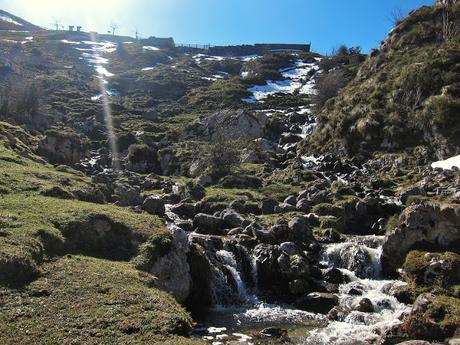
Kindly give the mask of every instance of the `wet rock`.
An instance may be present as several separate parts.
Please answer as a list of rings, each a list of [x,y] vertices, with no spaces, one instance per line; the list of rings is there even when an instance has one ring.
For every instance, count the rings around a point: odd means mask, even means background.
[[[344,308],[339,306],[336,306],[330,310],[327,315],[328,320],[332,321],[336,321],[343,322],[346,318],[350,312],[350,310]]]
[[[309,294],[306,296],[297,300],[295,304],[297,308],[308,311],[316,313],[327,314],[330,310],[338,305],[338,298],[335,294],[327,293],[314,292]]]
[[[280,284],[284,282],[279,271],[278,262],[277,260],[280,255],[280,251],[278,246],[274,245],[264,244],[258,244],[254,249],[254,256],[256,260],[256,263],[258,275],[257,274],[258,285],[261,289],[265,289],[270,290]]]
[[[357,309],[358,311],[366,313],[370,313],[374,312],[374,308],[371,300],[367,298],[362,298],[359,302]]]
[[[294,255],[289,258],[290,260],[290,268],[289,272],[286,272],[289,276],[294,277],[305,277],[309,276],[310,269],[309,268],[309,264],[307,260],[302,256],[298,255]]]
[[[143,209],[150,214],[154,215],[163,216],[165,213],[165,204],[164,200],[160,197],[156,196],[148,196],[144,201],[142,205]]]
[[[259,332],[259,334],[261,337],[270,338],[283,338],[287,337],[288,331],[277,327],[268,327],[270,328],[266,328]]]
[[[356,296],[360,296],[363,295],[363,287],[357,286],[352,286],[347,292],[348,295]]]
[[[179,220],[181,221],[176,221],[175,224],[178,227],[187,232],[192,232],[193,230],[193,224],[191,220]]]
[[[350,281],[349,277],[348,277],[344,274],[339,269],[335,268],[330,268],[325,271],[323,275],[323,278],[326,282],[334,284],[342,284],[347,283]]]
[[[431,251],[439,251],[451,250],[455,251],[460,242],[460,205],[450,204],[442,205],[423,204],[410,206],[404,210],[400,218],[399,225],[388,237],[387,242],[383,245],[382,262],[384,269],[388,272],[395,272],[403,263],[407,253],[417,245],[419,249],[425,247]]]
[[[206,214],[200,213],[194,216],[193,222],[193,226],[196,232],[201,234],[212,235],[225,235],[224,227],[224,223],[221,218]]]
[[[289,282],[289,292],[295,296],[299,296],[304,295],[310,291],[311,287],[311,286],[306,280],[300,279],[293,279],[295,280]]]
[[[334,229],[328,228],[330,229],[320,229],[318,233],[314,233],[319,237],[319,241],[326,243],[337,243],[342,241],[342,236],[339,232]]]
[[[201,246],[196,244],[192,244],[190,250],[188,257],[188,263],[190,268],[191,282],[190,292],[185,304],[192,313],[192,315],[196,315],[201,316],[206,314],[213,303],[212,288],[212,282],[213,278],[211,265],[207,257],[205,252]]]

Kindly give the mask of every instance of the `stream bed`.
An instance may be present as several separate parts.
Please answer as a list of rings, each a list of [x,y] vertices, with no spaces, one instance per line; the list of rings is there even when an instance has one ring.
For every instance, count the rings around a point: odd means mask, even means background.
[[[206,340],[212,345],[239,344],[262,344],[259,332],[265,329],[281,329],[286,331],[292,343],[301,345],[326,344],[374,344],[384,331],[399,323],[402,315],[408,312],[410,307],[399,302],[391,295],[393,289],[405,283],[395,280],[385,280],[381,278],[381,269],[380,260],[381,248],[385,240],[385,236],[350,236],[342,243],[323,244],[320,264],[323,269],[338,268],[348,280],[340,285],[337,292],[338,304],[330,315],[317,314],[293,308],[289,306],[263,303],[257,296],[257,288],[248,288],[233,253],[226,250],[218,252],[217,257],[233,274],[240,299],[239,305],[216,305],[200,322],[194,335]],[[257,276],[257,266],[253,265],[253,276]],[[253,338],[257,335],[258,342]],[[223,286],[218,283],[216,287]]]

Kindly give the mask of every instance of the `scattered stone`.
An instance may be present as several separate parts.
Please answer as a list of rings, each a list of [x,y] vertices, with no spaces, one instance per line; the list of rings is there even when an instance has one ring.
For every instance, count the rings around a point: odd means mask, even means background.
[[[269,199],[265,199],[260,202],[259,203],[259,209],[261,210],[262,214],[270,214],[274,213],[275,209],[275,208],[278,204],[278,202],[276,200],[268,198]]]
[[[259,332],[259,335],[263,337],[272,338],[282,338],[287,336],[287,331],[283,329],[276,327],[268,327],[270,328],[266,328]]]
[[[201,234],[214,235],[225,235],[224,228],[224,224],[223,219],[207,214],[200,213],[194,216],[193,222],[193,226],[196,232]]]
[[[148,196],[144,201],[142,207],[144,210],[150,214],[154,215],[163,216],[165,213],[165,203],[164,201],[161,197],[157,196]]]

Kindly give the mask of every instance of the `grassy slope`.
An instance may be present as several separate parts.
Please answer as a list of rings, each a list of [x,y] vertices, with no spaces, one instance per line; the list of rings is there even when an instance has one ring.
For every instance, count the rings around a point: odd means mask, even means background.
[[[128,262],[103,260],[107,253],[102,250],[98,253],[98,247],[80,248],[76,239],[83,239],[97,244],[103,241],[85,227],[92,218],[102,219],[112,225],[111,232],[123,232],[114,235],[115,240],[122,239],[130,245],[134,241],[141,243],[155,236],[169,236],[161,220],[151,215],[135,213],[127,209],[111,205],[86,202],[75,199],[61,199],[43,195],[49,190],[57,187],[70,193],[89,195],[97,189],[87,177],[69,169],[56,169],[40,160],[31,150],[35,139],[20,128],[0,122],[0,309],[0,343],[5,344],[19,343],[24,344],[101,343],[152,343],[193,344],[191,340],[175,338],[175,334],[184,335],[191,326],[191,320],[184,310],[168,295],[153,287],[154,277],[138,271]],[[62,230],[69,224],[77,224],[78,236],[71,236]],[[75,254],[89,252],[100,258],[60,256],[70,251]]]
[[[44,274],[38,279],[21,291],[1,289],[0,294],[2,302],[0,309],[0,344],[98,344],[102,343],[119,344],[157,344],[170,342],[172,344],[194,344],[194,341],[181,338],[171,338],[171,334],[186,334],[190,326],[191,320],[187,313],[167,294],[152,287],[154,277],[148,274],[139,272],[126,263],[76,256],[68,256],[44,265]]]

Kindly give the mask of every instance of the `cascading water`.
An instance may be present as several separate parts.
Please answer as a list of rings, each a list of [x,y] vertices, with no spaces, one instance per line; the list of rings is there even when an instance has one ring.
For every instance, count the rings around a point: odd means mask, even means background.
[[[226,344],[226,341],[237,341],[241,344],[252,344],[252,338],[239,332],[258,330],[268,327],[303,327],[308,324],[317,324],[322,317],[305,311],[293,309],[285,306],[264,303],[257,296],[257,271],[256,260],[245,246],[229,241],[224,241],[224,249],[216,251],[215,255],[209,253],[214,275],[213,288],[213,296],[215,305],[209,312],[204,323],[208,327],[200,330],[205,335],[204,339],[212,341],[216,344]]]
[[[383,244],[385,240],[385,236],[347,236],[342,243],[323,244],[319,265],[325,273],[332,268],[341,271],[345,281],[337,287],[338,305],[330,318],[322,314],[316,314],[284,306],[264,303],[257,296],[257,270],[256,259],[249,248],[231,239],[197,234],[192,234],[189,240],[199,239],[208,244],[205,251],[212,269],[213,277],[212,285],[214,306],[202,321],[204,327],[198,330],[201,338],[216,344],[226,344],[235,340],[242,344],[252,344],[251,338],[241,334],[260,330],[266,327],[280,327],[295,332],[292,343],[301,345],[370,344],[375,343],[384,331],[399,323],[401,316],[409,311],[409,307],[397,301],[391,294],[394,289],[404,284],[399,281],[383,280],[380,259]],[[179,217],[172,213],[168,204],[165,211],[171,222],[180,221]],[[365,310],[361,306],[363,300],[366,301]],[[214,246],[214,240],[218,241],[220,245]]]
[[[331,321],[325,328],[315,330],[301,343],[306,345],[321,344],[371,344],[377,340],[382,331],[398,324],[401,316],[409,310],[408,306],[397,301],[391,294],[392,289],[405,284],[399,281],[381,280],[381,273],[380,257],[382,246],[385,240],[385,236],[350,236],[345,242],[325,245],[323,252],[323,262],[326,266],[338,268],[351,281],[340,285],[338,294],[339,300],[338,313],[335,321]],[[367,310],[361,310],[360,305],[363,300],[371,302]]]

